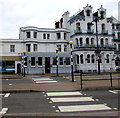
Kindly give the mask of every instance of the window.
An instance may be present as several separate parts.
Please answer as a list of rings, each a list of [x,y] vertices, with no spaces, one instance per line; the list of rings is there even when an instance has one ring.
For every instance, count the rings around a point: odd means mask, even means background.
[[[86,9],[86,15],[89,16],[90,16],[90,12],[92,12],[88,9],[87,11]]]
[[[64,35],[64,39],[66,39],[67,34],[65,32]]]
[[[80,23],[76,23],[76,30],[80,30]]]
[[[94,63],[95,63],[95,57],[94,53],[91,57],[91,62]]]
[[[66,65],[70,65],[70,57],[66,57]]]
[[[105,24],[102,24],[101,27],[102,27],[102,31],[106,30],[105,29]]]
[[[100,16],[101,14],[100,18],[103,19],[104,19],[105,12],[104,11],[100,11]]]
[[[105,44],[108,45],[108,39],[106,37],[105,42]]]
[[[56,57],[53,57],[53,65],[57,65],[57,61]]]
[[[15,52],[15,45],[10,45],[10,52]]]
[[[37,32],[34,32],[34,38],[37,38]]]
[[[89,38],[86,38],[86,45],[89,45]]]
[[[56,33],[57,37],[57,39],[61,39],[61,34],[60,33]]]
[[[61,45],[57,45],[58,51],[61,52]]]
[[[103,47],[104,44],[104,40],[105,39],[101,38],[100,43]]]
[[[60,57],[59,60],[59,64],[62,65],[63,65],[63,57]]]
[[[38,47],[38,45],[37,44],[33,44],[33,51],[36,52]]]
[[[114,49],[117,49],[117,45],[115,43],[114,45]]]
[[[119,39],[120,37],[120,32],[117,33],[118,37]]]
[[[109,55],[106,55],[106,63],[109,63]]]
[[[42,57],[38,57],[38,66],[42,66]]]
[[[31,51],[31,44],[26,44],[26,51],[29,52]]]
[[[80,61],[82,65],[84,63],[83,59],[83,55],[84,54],[80,55]]]
[[[64,45],[64,52],[67,52],[67,45]]]
[[[91,45],[94,45],[94,38],[91,38]]]
[[[84,45],[83,44],[83,41],[81,37],[80,39],[80,46]]]
[[[30,32],[26,32],[27,39],[28,38],[30,38]]]
[[[78,39],[77,37],[76,40],[76,45],[79,46]]]
[[[35,66],[35,57],[31,57],[31,66]]]
[[[46,39],[46,34],[43,34],[43,39]]]
[[[87,23],[87,29],[90,30],[91,30],[91,23]]]
[[[50,39],[50,34],[47,34],[47,39]]]
[[[76,55],[77,63],[78,65],[79,63],[79,55]]]
[[[87,63],[90,63],[90,55],[88,53],[87,58]]]

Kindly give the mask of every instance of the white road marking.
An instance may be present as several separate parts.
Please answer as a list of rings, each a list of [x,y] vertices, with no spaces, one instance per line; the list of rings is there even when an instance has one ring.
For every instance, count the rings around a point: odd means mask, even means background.
[[[0,96],[4,95],[5,94],[0,94]]]
[[[13,84],[8,84],[11,86]]]
[[[43,78],[39,79],[32,79],[35,81],[41,81],[48,80],[52,80],[54,79],[46,78]]]
[[[103,104],[95,104],[93,105],[76,105],[72,106],[74,105],[70,106],[58,106],[59,110],[62,112],[74,112],[87,111],[91,111],[104,110],[111,110],[111,108],[107,106],[106,106]]]
[[[10,95],[10,93],[6,93],[4,97],[9,97]]]
[[[115,94],[119,93],[117,91],[110,90],[108,91]]]
[[[3,114],[5,114],[8,110],[8,108],[3,108],[0,113]]]
[[[46,94],[49,96],[67,96],[78,95],[82,95],[82,93],[78,92],[47,92]]]
[[[53,83],[58,81],[37,81],[34,83]]]
[[[89,101],[93,101],[95,100],[90,97],[68,97],[66,98],[49,98],[54,102],[76,102]]]

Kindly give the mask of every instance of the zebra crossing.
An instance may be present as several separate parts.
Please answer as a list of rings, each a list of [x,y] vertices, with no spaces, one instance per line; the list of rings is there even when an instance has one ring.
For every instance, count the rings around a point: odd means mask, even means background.
[[[3,98],[1,97],[8,98],[10,95],[10,93],[0,93],[1,100]],[[0,114],[6,114],[6,113],[8,110],[8,108],[1,108],[0,110]]]
[[[33,82],[37,84],[43,84],[52,83],[56,83],[58,81],[51,79],[53,78],[49,78],[45,77],[43,78],[32,78]]]
[[[106,105],[108,104],[102,103],[98,100],[100,99],[95,99],[91,96],[87,96],[86,94],[82,94],[82,92],[76,91],[70,91],[72,92],[68,91],[70,92],[43,92],[44,95],[45,93],[46,99],[48,99],[50,104],[52,104],[53,108],[57,109],[56,110],[56,112],[70,113],[71,112],[77,112],[92,111],[104,111],[111,110],[113,109],[108,106]]]

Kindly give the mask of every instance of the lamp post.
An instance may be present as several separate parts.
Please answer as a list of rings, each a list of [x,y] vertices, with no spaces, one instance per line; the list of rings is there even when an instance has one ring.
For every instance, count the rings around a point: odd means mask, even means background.
[[[98,24],[99,20],[103,20],[104,18],[103,14],[100,15],[102,16],[98,16],[98,11],[94,13],[93,16],[93,21],[92,20],[91,25],[93,25],[92,22],[96,22],[95,23],[96,27],[96,35],[97,47],[95,51],[96,57],[97,55],[98,67],[98,74],[100,74],[100,54],[101,50],[99,49],[98,40]]]
[[[23,51],[23,65],[24,63],[23,67],[24,71],[23,69],[23,75],[25,78],[25,57],[26,51]]]
[[[72,82],[74,82],[74,78],[73,67],[73,62],[72,49],[73,41],[69,41],[70,46],[71,50],[71,72]]]
[[[57,76],[59,76],[58,73],[58,50],[60,49],[56,48],[55,51],[56,49],[56,66],[57,66],[56,70]]]

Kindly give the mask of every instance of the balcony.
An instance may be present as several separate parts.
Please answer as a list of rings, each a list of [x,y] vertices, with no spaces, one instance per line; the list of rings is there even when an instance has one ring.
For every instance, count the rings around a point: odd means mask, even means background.
[[[113,37],[113,40],[116,41],[120,41],[120,37]]]
[[[107,35],[108,34],[108,30],[103,30],[102,29],[101,34]]]
[[[93,34],[94,33],[94,29],[87,29],[87,33],[89,34]]]
[[[81,34],[82,32],[82,30],[80,29],[74,30],[74,33],[77,34]]]

